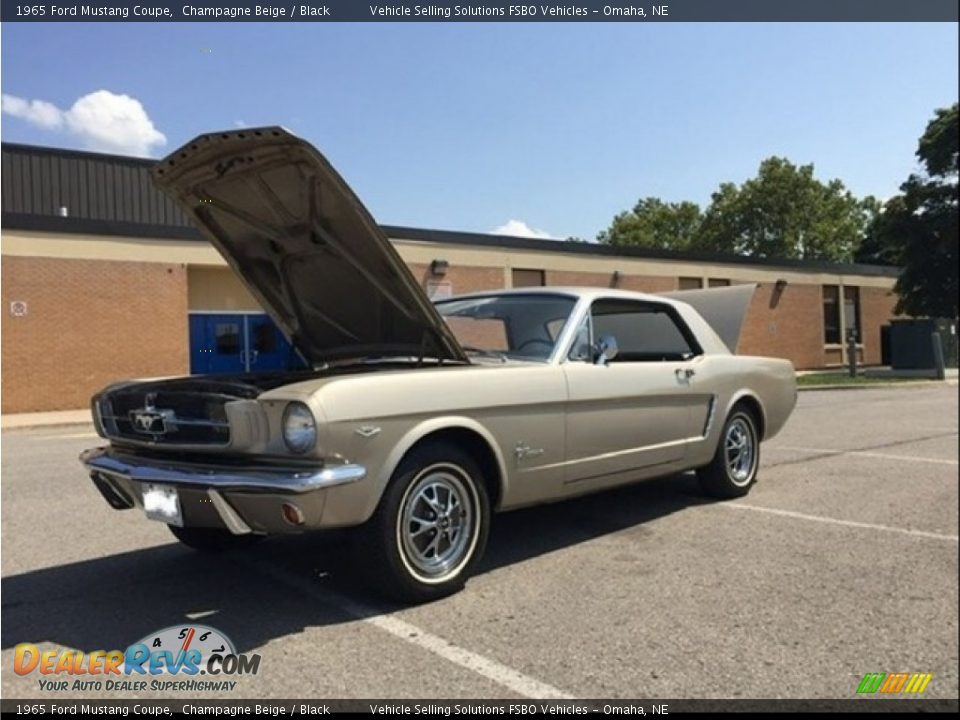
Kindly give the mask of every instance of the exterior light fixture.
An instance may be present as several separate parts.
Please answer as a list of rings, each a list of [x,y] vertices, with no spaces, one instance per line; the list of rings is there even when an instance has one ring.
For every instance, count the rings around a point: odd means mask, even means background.
[[[449,267],[449,262],[444,259],[433,259],[430,265],[430,271],[432,275],[439,276],[445,276]]]
[[[788,283],[787,279],[780,278],[775,281],[775,291],[779,293],[783,292]]]

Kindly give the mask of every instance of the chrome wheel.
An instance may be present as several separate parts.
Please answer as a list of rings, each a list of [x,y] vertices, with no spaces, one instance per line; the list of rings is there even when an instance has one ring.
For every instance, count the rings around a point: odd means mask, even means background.
[[[757,454],[755,433],[749,421],[740,415],[734,418],[728,425],[724,441],[726,469],[732,483],[740,487],[749,484],[753,478]]]
[[[397,537],[401,558],[408,571],[421,582],[433,584],[443,582],[457,575],[469,560],[476,545],[479,523],[477,509],[479,500],[470,476],[460,467],[450,464],[440,464],[426,468],[412,481],[399,506],[397,529]]]

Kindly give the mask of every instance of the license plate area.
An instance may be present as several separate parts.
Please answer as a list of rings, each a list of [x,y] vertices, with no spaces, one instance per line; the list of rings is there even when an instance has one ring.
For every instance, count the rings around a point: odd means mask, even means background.
[[[179,527],[183,527],[182,513],[177,489],[173,486],[152,484],[147,483],[142,486],[142,495],[143,507],[147,518]]]

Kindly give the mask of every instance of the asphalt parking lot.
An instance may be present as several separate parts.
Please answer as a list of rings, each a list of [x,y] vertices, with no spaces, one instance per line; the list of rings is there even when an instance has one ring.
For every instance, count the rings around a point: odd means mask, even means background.
[[[722,504],[701,499],[692,474],[657,480],[560,504],[498,515],[483,568],[461,594],[427,605],[405,609],[386,604],[359,584],[343,534],[271,540],[243,553],[213,558],[198,555],[173,542],[166,528],[133,511],[116,513],[105,504],[75,460],[81,450],[98,442],[89,427],[7,431],[2,436],[2,691],[3,698],[81,698],[85,694],[40,692],[36,675],[18,677],[11,668],[17,643],[85,650],[121,648],[160,628],[195,620],[223,630],[242,651],[262,654],[260,674],[240,679],[234,693],[206,693],[198,697],[425,698],[539,697],[620,698],[850,698],[867,672],[933,672],[925,697],[958,697],[958,398],[956,386],[802,392],[797,410],[781,435],[763,446],[761,480],[746,499]],[[99,692],[86,696],[151,697],[151,692]]]

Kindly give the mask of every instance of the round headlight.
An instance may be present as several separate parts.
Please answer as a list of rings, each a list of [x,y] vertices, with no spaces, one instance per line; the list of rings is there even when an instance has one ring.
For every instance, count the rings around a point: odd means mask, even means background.
[[[288,448],[295,453],[303,453],[313,448],[317,434],[315,421],[312,412],[305,404],[298,402],[292,402],[287,405],[283,415],[283,439]]]

